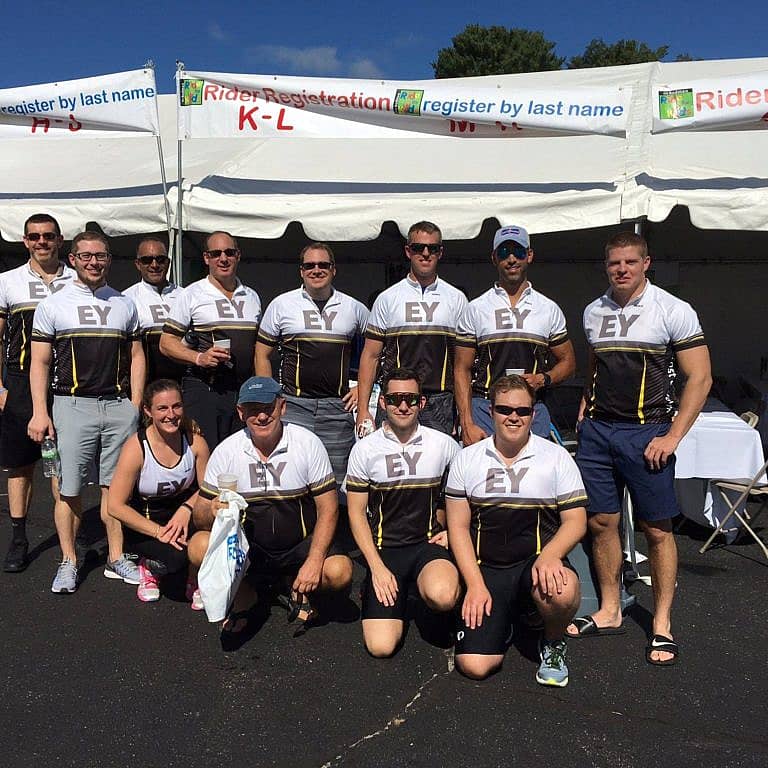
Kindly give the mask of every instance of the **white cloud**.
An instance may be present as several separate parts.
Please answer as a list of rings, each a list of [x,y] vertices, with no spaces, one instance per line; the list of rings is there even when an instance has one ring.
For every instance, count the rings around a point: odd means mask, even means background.
[[[215,41],[220,42],[226,41],[228,38],[227,34],[217,22],[213,21],[208,24],[208,33],[210,38]]]
[[[349,75],[354,78],[371,79],[383,79],[384,75],[377,65],[370,58],[355,60],[349,67]]]
[[[249,53],[260,59],[265,59],[271,62],[284,67],[289,71],[310,75],[334,75],[342,72],[343,66],[337,55],[337,47],[323,46],[300,48],[276,45],[261,45],[251,49]]]

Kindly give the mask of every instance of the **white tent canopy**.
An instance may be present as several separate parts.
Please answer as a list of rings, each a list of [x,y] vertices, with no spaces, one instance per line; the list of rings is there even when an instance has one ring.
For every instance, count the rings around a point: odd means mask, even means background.
[[[468,128],[463,136],[341,139],[328,138],[193,139],[183,142],[182,229],[200,231],[222,228],[244,237],[279,238],[291,221],[300,221],[310,238],[338,241],[375,239],[384,221],[393,220],[404,233],[415,219],[439,221],[447,240],[476,237],[484,220],[525,221],[531,232],[552,232],[610,225],[642,217],[662,222],[676,204],[688,206],[692,223],[702,228],[768,230],[768,132],[764,130],[704,130],[652,134],[651,84],[724,77],[768,70],[768,58],[641,65],[464,79],[456,87],[553,90],[586,87],[621,87],[628,95],[628,125],[626,135],[540,135],[524,131],[506,138],[472,138]],[[20,240],[24,218],[42,210],[54,211],[69,237],[88,220],[98,221],[108,235],[134,234],[165,229],[165,210],[154,138],[45,141],[33,138],[4,140],[0,157],[0,232],[6,240]],[[177,205],[176,96],[159,96],[162,138],[173,213]]]

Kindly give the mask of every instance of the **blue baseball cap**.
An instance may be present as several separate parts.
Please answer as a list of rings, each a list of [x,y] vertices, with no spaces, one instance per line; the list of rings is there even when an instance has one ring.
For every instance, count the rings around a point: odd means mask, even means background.
[[[240,405],[247,403],[272,403],[276,398],[282,394],[280,385],[272,377],[263,377],[255,376],[246,380],[242,385],[240,389],[237,403]]]
[[[493,248],[494,252],[503,242],[512,241],[521,245],[527,249],[530,248],[530,241],[528,233],[524,227],[516,225],[501,227],[495,234],[493,242]]]

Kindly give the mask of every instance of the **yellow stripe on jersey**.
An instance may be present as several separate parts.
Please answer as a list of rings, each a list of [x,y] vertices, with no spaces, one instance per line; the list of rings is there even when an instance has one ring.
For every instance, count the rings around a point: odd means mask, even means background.
[[[395,338],[396,344],[396,367],[401,367],[400,353],[399,338],[397,337]]]
[[[478,514],[477,536],[476,543],[476,553],[477,563],[481,564],[482,561],[480,555],[480,544],[481,524],[481,519]]]
[[[536,538],[536,548],[535,552],[537,555],[541,553],[541,514],[540,509],[537,513]]]
[[[73,385],[70,392],[73,396],[78,388],[77,367],[74,348],[74,339],[70,339],[71,352],[72,364],[72,373]]]
[[[300,516],[302,531],[302,538],[306,538],[307,534],[307,530],[304,517],[303,510],[303,504],[300,497],[299,502],[299,506]]]
[[[380,502],[379,515],[379,521],[377,533],[377,548],[381,549],[383,540],[383,510],[382,506],[384,501]]]
[[[644,404],[645,390],[647,366],[647,359],[645,355],[643,355],[643,370],[639,394],[637,413],[641,424],[645,424],[644,409]]]
[[[489,346],[488,353],[488,360],[486,380],[484,389],[485,388],[487,391],[490,386],[491,382],[491,370],[492,356],[491,349]]]
[[[295,382],[296,396],[299,397],[301,396],[300,380],[300,350],[298,342],[296,348],[296,359],[295,378]]]
[[[339,381],[339,386],[337,392],[338,396],[341,397],[343,389],[344,383],[344,354],[343,350],[340,358]]]
[[[24,370],[24,365],[26,354],[27,341],[26,334],[26,330],[22,318],[21,326],[22,338],[22,342],[20,354],[19,365],[21,370]]]
[[[590,395],[588,406],[589,415],[592,416],[594,413],[596,402],[596,390],[597,370],[597,366],[595,365]]]
[[[433,500],[433,491],[434,490],[430,489],[430,494],[429,507],[430,511],[428,525],[427,535],[428,539],[432,539],[434,509]]]
[[[448,345],[446,344],[444,357],[444,361],[442,369],[441,378],[441,382],[440,387],[441,391],[444,391],[446,387],[446,382],[448,363]]]

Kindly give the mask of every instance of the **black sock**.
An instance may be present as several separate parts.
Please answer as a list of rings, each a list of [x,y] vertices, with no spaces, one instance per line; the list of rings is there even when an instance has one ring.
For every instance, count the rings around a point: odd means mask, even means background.
[[[27,540],[26,531],[26,517],[21,518],[11,518],[12,530],[12,538],[14,542],[24,542]]]

